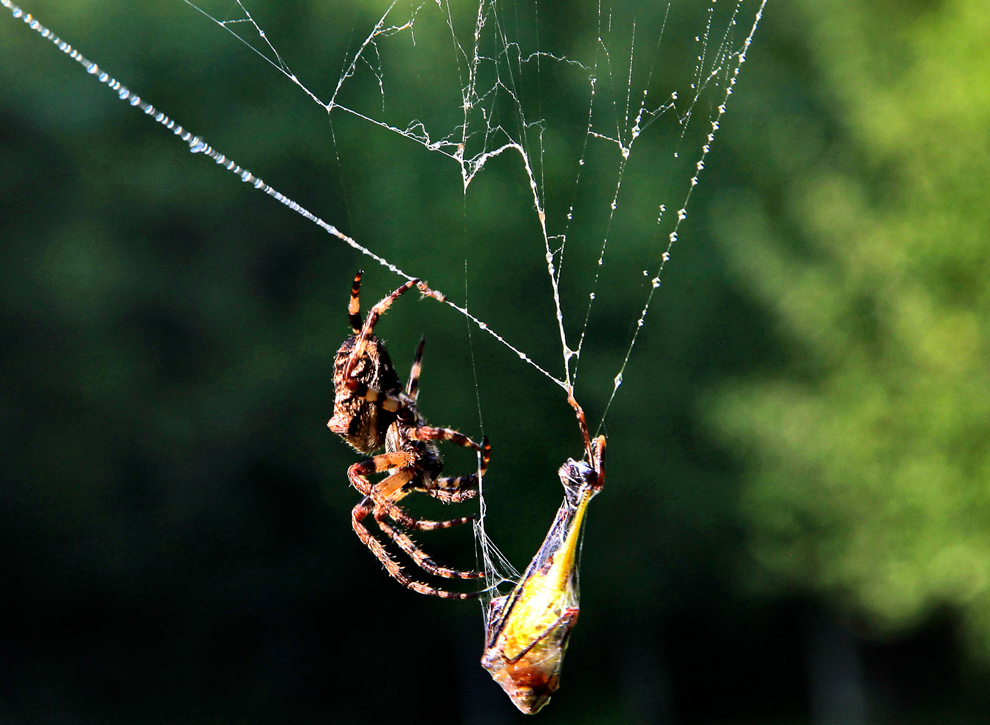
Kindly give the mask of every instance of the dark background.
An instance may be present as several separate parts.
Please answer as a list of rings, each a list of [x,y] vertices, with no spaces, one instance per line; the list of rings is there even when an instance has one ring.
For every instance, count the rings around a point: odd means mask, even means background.
[[[769,4],[604,430],[609,437],[606,490],[590,507],[582,566],[582,606],[559,692],[539,718],[550,723],[970,723],[990,718],[988,360],[988,17],[982,2],[805,1]],[[331,358],[348,331],[345,309],[353,271],[365,268],[365,308],[401,280],[178,143],[18,22],[0,21],[0,422],[3,476],[0,545],[6,614],[0,623],[0,717],[6,722],[508,722],[523,719],[479,666],[483,635],[479,605],[414,596],[390,579],[350,530],[346,468],[358,458],[324,427],[332,408]],[[285,77],[185,4],[63,1],[24,7],[152,103],[284,192],[410,273],[424,276],[558,376],[560,354],[543,250],[517,157],[499,157],[464,194],[456,163],[336,110],[330,118]],[[554,471],[582,447],[562,391],[450,309],[407,294],[379,324],[402,378],[421,334],[428,336],[420,406],[429,421],[494,441],[488,488],[489,534],[519,569],[536,550],[561,496]],[[638,270],[654,270],[692,172],[665,160],[679,147],[693,166],[725,80],[702,98],[684,140],[671,113],[649,128],[629,165],[578,376],[578,394],[597,425],[650,283]],[[324,100],[381,11],[376,3],[322,2],[248,4],[291,68]],[[616,179],[615,145],[592,142],[578,192],[575,169],[548,153],[544,180],[553,225],[576,193],[578,217],[566,249],[563,305],[575,345]],[[417,21],[417,43],[381,44],[385,115],[399,126],[418,116],[449,132],[459,121],[456,68],[430,3]],[[708,4],[674,3],[663,45],[646,41],[664,9],[634,2],[613,7],[613,86],[600,68],[602,97],[624,98],[630,19],[638,21],[637,74],[653,67],[655,100],[690,82]],[[499,6],[504,31],[527,47],[594,59],[598,3],[542,3]],[[587,75],[547,64],[537,79],[519,78],[528,114],[548,118],[547,145],[573,164],[585,139]],[[473,567],[471,532],[452,530],[420,536],[436,560]],[[383,113],[376,79],[364,66],[340,102]],[[757,6],[746,0],[730,46],[739,49]],[[459,38],[469,45],[474,8],[456,6]],[[450,449],[448,471],[470,471],[473,458]],[[735,5],[717,5],[716,31]]]

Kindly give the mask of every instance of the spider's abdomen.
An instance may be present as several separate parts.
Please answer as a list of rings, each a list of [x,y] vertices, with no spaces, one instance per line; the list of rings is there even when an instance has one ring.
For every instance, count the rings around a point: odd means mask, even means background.
[[[328,427],[340,436],[357,451],[367,453],[380,449],[385,445],[385,433],[395,419],[395,415],[366,400],[359,397],[345,384],[344,371],[356,341],[356,336],[351,336],[342,344],[335,357],[333,378],[335,391],[334,412]],[[351,377],[369,388],[396,395],[401,391],[401,385],[384,344],[372,334],[366,341],[366,352],[353,367]]]

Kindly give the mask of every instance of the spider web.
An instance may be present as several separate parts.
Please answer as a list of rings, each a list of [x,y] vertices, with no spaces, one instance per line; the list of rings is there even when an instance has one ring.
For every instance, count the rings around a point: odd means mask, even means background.
[[[514,331],[494,328],[439,289],[434,295],[569,395],[575,391],[582,360],[600,332],[595,302],[602,295],[623,298],[631,332],[608,377],[595,370],[590,384],[611,386],[597,426],[601,427],[618,392],[703,172],[767,0],[679,0],[657,5],[599,0],[572,35],[546,31],[561,20],[537,2],[422,0],[363,3],[352,18],[352,39],[336,80],[323,90],[324,73],[298,74],[291,67],[292,51],[279,48],[278,34],[265,32],[262,16],[273,11],[259,0],[181,0],[185,5],[234,38],[335,119],[346,118],[404,140],[444,160],[460,175],[465,199],[493,161],[512,157],[518,166],[517,183],[527,188],[542,253],[525,252],[534,264],[545,265],[560,355],[557,363],[539,360],[516,343]],[[0,0],[3,6],[130,104],[173,132],[194,153],[200,153],[403,279],[429,278],[429,268],[405,271],[368,243],[360,242],[287,196],[139,97],[9,0]],[[482,481],[475,542],[492,593],[519,574],[485,533],[486,507]],[[428,68],[430,102],[408,107],[394,88],[410,82],[409,67]],[[541,88],[548,79],[560,80],[572,92],[566,103],[543,98]],[[558,168],[569,169],[570,184],[556,184]],[[343,2],[338,13],[343,25],[349,6]],[[449,58],[440,68],[429,68],[436,58]],[[610,253],[619,244],[624,250],[621,259]]]

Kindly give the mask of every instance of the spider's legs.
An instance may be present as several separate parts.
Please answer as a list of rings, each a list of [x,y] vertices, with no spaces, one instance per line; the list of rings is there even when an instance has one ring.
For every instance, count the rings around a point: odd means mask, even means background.
[[[384,510],[394,521],[408,528],[418,530],[431,530],[451,527],[473,521],[474,515],[443,521],[436,521],[414,518],[405,513],[396,503],[410,491],[401,489],[416,476],[417,471],[413,466],[414,455],[405,451],[378,455],[349,467],[347,473],[350,482],[359,492],[374,499],[376,506]],[[373,484],[367,477],[374,473],[382,473],[396,469],[400,469],[377,484]]]
[[[419,378],[421,373],[423,350],[425,342],[425,336],[423,336],[419,343],[406,388],[406,395],[414,401],[418,399],[418,388]]]
[[[362,326],[362,321],[360,315],[360,307],[359,294],[361,279],[363,274],[363,270],[359,270],[356,274],[352,285],[351,294],[348,309],[348,318],[354,334],[359,334]]]
[[[416,285],[419,280],[413,279],[402,285],[380,301],[371,309],[360,331],[344,371],[344,379],[350,381],[353,368],[358,360],[365,355],[368,336],[372,334],[373,329],[379,318],[399,296]],[[352,287],[351,307],[349,305],[349,315],[357,298],[354,295],[354,288]],[[353,326],[354,318],[350,318]]]
[[[461,503],[476,497],[478,490],[474,487],[478,481],[475,473],[464,476],[452,477],[442,477],[435,479],[436,486],[429,489],[418,489],[444,503]]]
[[[373,512],[381,530],[392,539],[423,569],[438,576],[448,578],[480,578],[481,574],[473,572],[464,572],[439,566],[423,552],[408,535],[392,526],[385,518],[391,518],[401,525],[417,530],[430,530],[450,527],[471,521],[475,517],[471,516],[445,521],[435,521],[414,519],[397,506],[396,502],[405,496],[408,491],[401,490],[419,473],[413,465],[414,454],[406,452],[393,452],[379,455],[348,467],[348,478],[353,486],[371,500]],[[372,485],[367,475],[384,472],[399,469],[377,484]],[[363,534],[368,532],[362,525],[359,537],[374,551]]]
[[[376,504],[376,513],[379,508],[397,523],[407,528],[417,530],[431,530],[447,528],[473,521],[475,517],[471,515],[454,519],[437,521],[422,519],[416,519],[403,511],[396,503],[413,490],[424,490],[419,487],[403,488],[420,472],[411,465],[389,476],[376,485],[370,493]]]
[[[475,451],[482,451],[482,474],[485,470],[490,456],[490,445],[487,436],[483,437],[481,446],[460,432],[446,428],[424,426],[411,427],[408,434],[410,439],[422,441],[448,441]]]
[[[404,512],[402,508],[396,505],[391,501],[382,501],[376,498],[376,503],[384,510],[393,521],[409,529],[427,531],[447,528],[471,522],[477,517],[470,515],[449,520],[436,520],[417,519]],[[417,487],[407,490],[428,491],[428,489]]]
[[[449,429],[424,426],[410,430],[410,437],[419,440],[449,441],[466,448],[481,452],[481,462],[478,472],[456,477],[445,476],[437,478],[434,485],[418,489],[446,503],[460,502],[476,496],[476,491],[473,487],[477,485],[479,473],[483,476],[487,469],[491,455],[491,446],[487,436],[483,437],[480,446],[462,433]]]
[[[444,578],[467,579],[482,578],[485,573],[481,572],[456,570],[440,566],[429,557],[407,534],[391,524],[388,519],[391,515],[390,511],[378,506],[375,501],[374,515],[380,529],[400,547],[420,567],[433,575]]]
[[[371,495],[375,487],[367,477],[373,473],[382,473],[394,469],[408,467],[413,461],[413,454],[406,452],[396,452],[377,455],[371,458],[352,465],[348,468],[347,475],[350,482],[357,490],[366,496]]]
[[[406,587],[421,594],[453,599],[467,599],[480,597],[481,592],[453,592],[435,588],[412,579],[408,576],[402,568],[389,554],[381,543],[373,537],[363,523],[368,514],[373,513],[375,506],[370,496],[365,496],[352,511],[352,526],[361,541],[366,545],[385,567],[390,575]]]

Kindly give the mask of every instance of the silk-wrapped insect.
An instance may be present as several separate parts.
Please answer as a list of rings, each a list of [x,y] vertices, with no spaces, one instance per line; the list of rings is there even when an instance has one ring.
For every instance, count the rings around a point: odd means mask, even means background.
[[[505,691],[518,709],[527,714],[535,714],[545,705],[559,686],[561,668],[569,637],[578,617],[578,551],[587,504],[603,488],[605,438],[601,435],[587,446],[590,462],[569,460],[557,471],[565,492],[564,500],[545,539],[520,580],[509,594],[493,599],[489,605],[487,633],[482,665]]]

